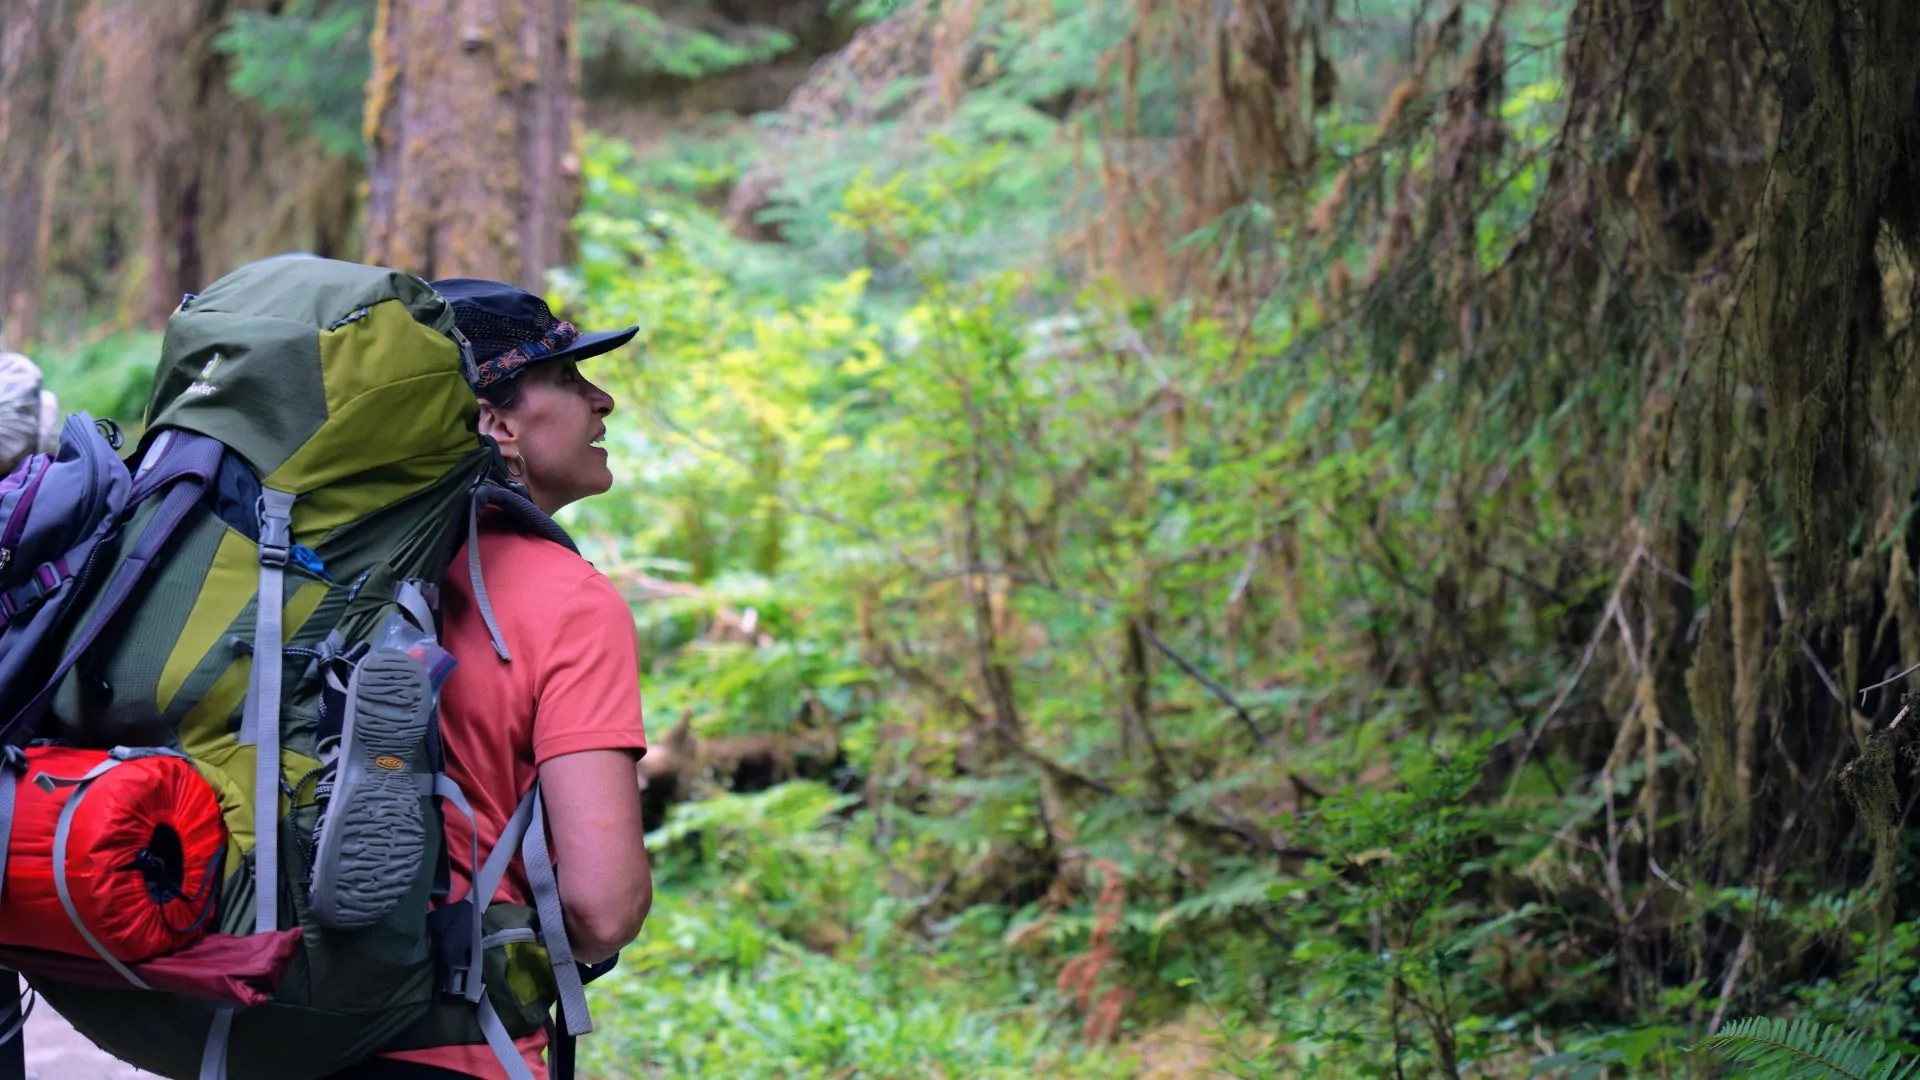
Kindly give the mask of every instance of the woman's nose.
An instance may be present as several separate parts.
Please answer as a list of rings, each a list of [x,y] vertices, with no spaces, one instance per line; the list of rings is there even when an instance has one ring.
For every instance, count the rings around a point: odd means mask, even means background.
[[[596,385],[592,390],[592,402],[595,415],[601,417],[609,416],[615,409],[616,403],[614,398]]]

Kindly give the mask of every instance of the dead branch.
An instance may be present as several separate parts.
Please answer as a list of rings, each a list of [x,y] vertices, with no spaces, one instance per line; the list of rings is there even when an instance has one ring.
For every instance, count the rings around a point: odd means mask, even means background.
[[[1160,652],[1171,660],[1185,673],[1210,691],[1214,696],[1232,709],[1253,738],[1263,749],[1272,750],[1270,738],[1257,724],[1249,712],[1232,693],[1208,676],[1170,646],[1151,627],[1144,624],[1140,625],[1146,637]]]
[[[1608,627],[1617,624],[1624,635],[1627,629],[1620,608],[1621,599],[1638,564],[1648,555],[1643,541],[1637,541],[1632,554],[1616,579],[1616,584],[1571,676],[1558,693],[1539,722],[1532,727],[1520,759],[1522,763],[1534,754],[1540,739],[1578,685],[1594,657]],[[1517,791],[1521,774],[1516,770],[1503,799],[1503,804],[1509,804]],[[1627,646],[1632,649],[1630,637]],[[1636,656],[1635,667],[1639,666]]]

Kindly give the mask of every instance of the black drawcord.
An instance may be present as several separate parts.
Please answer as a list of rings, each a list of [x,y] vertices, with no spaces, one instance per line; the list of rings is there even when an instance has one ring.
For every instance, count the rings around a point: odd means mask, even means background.
[[[161,908],[162,922],[170,932],[183,936],[197,932],[206,924],[214,909],[214,877],[224,863],[226,851],[224,845],[207,864],[198,888],[190,895],[168,880],[171,867],[165,859],[148,848],[141,849],[129,863],[116,869],[140,872],[146,879],[148,896]],[[192,922],[184,927],[176,926],[166,913],[167,905],[177,900],[186,903],[201,903],[201,909]]]

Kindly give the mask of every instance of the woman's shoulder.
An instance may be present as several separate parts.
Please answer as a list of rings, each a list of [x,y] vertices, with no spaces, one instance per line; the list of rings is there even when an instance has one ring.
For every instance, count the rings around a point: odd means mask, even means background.
[[[493,575],[498,574],[520,588],[542,597],[551,604],[602,606],[611,603],[624,609],[625,603],[611,581],[587,559],[564,546],[549,539],[506,527],[482,527],[482,563],[491,590]]]

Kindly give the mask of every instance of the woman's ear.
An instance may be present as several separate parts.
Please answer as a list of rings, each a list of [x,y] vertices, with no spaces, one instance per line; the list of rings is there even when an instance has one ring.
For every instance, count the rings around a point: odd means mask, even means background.
[[[501,447],[503,453],[510,453],[515,440],[514,425],[509,416],[486,401],[479,401],[478,428],[479,433],[492,439]]]

